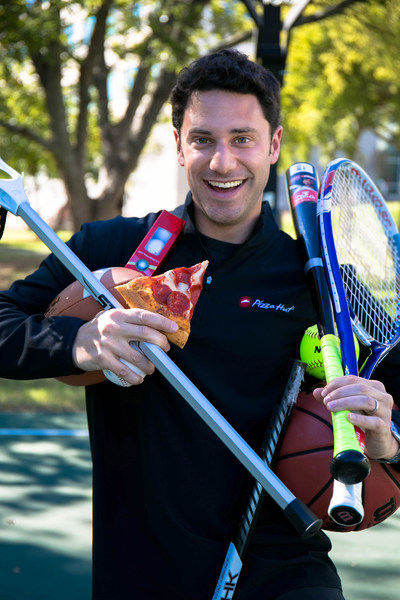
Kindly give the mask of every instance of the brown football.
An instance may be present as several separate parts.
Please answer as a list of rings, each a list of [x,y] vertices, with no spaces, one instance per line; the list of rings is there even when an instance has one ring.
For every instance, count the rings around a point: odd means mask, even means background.
[[[96,314],[103,310],[101,306],[77,280],[62,291],[52,302],[45,313],[45,317],[62,316],[67,316],[78,317],[87,321],[91,320]],[[94,273],[99,280],[114,296],[124,307],[129,308],[120,293],[115,288],[132,280],[142,274],[135,270],[122,267],[114,267],[97,270]],[[91,385],[107,380],[102,371],[90,371],[80,375],[74,375],[59,377],[58,380],[69,385],[76,386],[84,386]]]

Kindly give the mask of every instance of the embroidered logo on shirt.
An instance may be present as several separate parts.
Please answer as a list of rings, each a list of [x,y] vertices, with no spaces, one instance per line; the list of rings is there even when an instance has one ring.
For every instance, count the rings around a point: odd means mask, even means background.
[[[289,307],[282,303],[276,304],[272,304],[260,299],[253,300],[250,296],[244,296],[239,299],[239,303],[240,307],[246,308],[251,307],[259,308],[268,310],[272,310],[284,312],[288,313],[294,310],[295,306],[293,305]]]
[[[241,297],[239,301],[239,305],[244,308],[250,307],[252,305],[253,301],[251,297],[245,296],[243,297]]]

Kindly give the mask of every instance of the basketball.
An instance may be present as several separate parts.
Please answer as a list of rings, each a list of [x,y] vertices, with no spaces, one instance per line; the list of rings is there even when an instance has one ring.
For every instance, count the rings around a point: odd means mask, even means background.
[[[52,302],[45,313],[45,317],[64,316],[78,317],[87,321],[91,320],[95,315],[103,310],[101,306],[77,280],[62,291]],[[101,269],[93,272],[93,273],[99,280],[113,295],[124,307],[128,308],[126,303],[115,287],[128,282],[142,274],[135,270],[129,268],[119,267]],[[66,384],[74,386],[84,386],[96,384],[106,380],[106,378],[102,371],[89,371],[84,374],[59,377],[58,380]]]
[[[332,521],[327,513],[333,489],[333,478],[330,472],[330,466],[333,450],[333,436],[330,412],[324,406],[315,400],[312,394],[301,393],[298,398],[293,410],[274,470],[293,494],[304,502],[323,522],[323,530],[344,532],[357,531],[370,528],[382,522],[396,511],[400,504],[400,473],[388,465],[379,463],[370,458],[371,472],[363,483],[362,495],[365,514],[363,521],[357,525],[350,527],[341,526]]]

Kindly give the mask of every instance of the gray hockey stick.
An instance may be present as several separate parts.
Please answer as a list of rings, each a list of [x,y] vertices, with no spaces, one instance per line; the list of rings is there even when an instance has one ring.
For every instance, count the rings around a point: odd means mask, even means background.
[[[320,529],[321,522],[303,502],[294,496],[291,492],[236,431],[167,355],[161,348],[153,344],[141,342],[136,345],[146,355],[169,382],[228,448],[280,507],[302,537],[308,537]],[[114,308],[122,308],[122,306],[83,263],[34,210],[30,205],[24,189],[22,175],[7,165],[0,157],[0,169],[9,175],[12,179],[0,179],[0,205],[10,212],[22,218],[61,262],[100,304],[106,310]]]

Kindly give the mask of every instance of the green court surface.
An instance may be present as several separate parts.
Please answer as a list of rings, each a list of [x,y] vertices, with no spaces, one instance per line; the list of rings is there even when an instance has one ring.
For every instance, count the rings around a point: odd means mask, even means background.
[[[0,600],[90,600],[91,540],[91,465],[85,414],[56,415],[40,414],[4,414],[0,415]],[[332,555],[342,578],[346,600],[400,600],[400,594],[400,511],[388,520],[370,530],[354,533],[330,534],[334,547]]]

